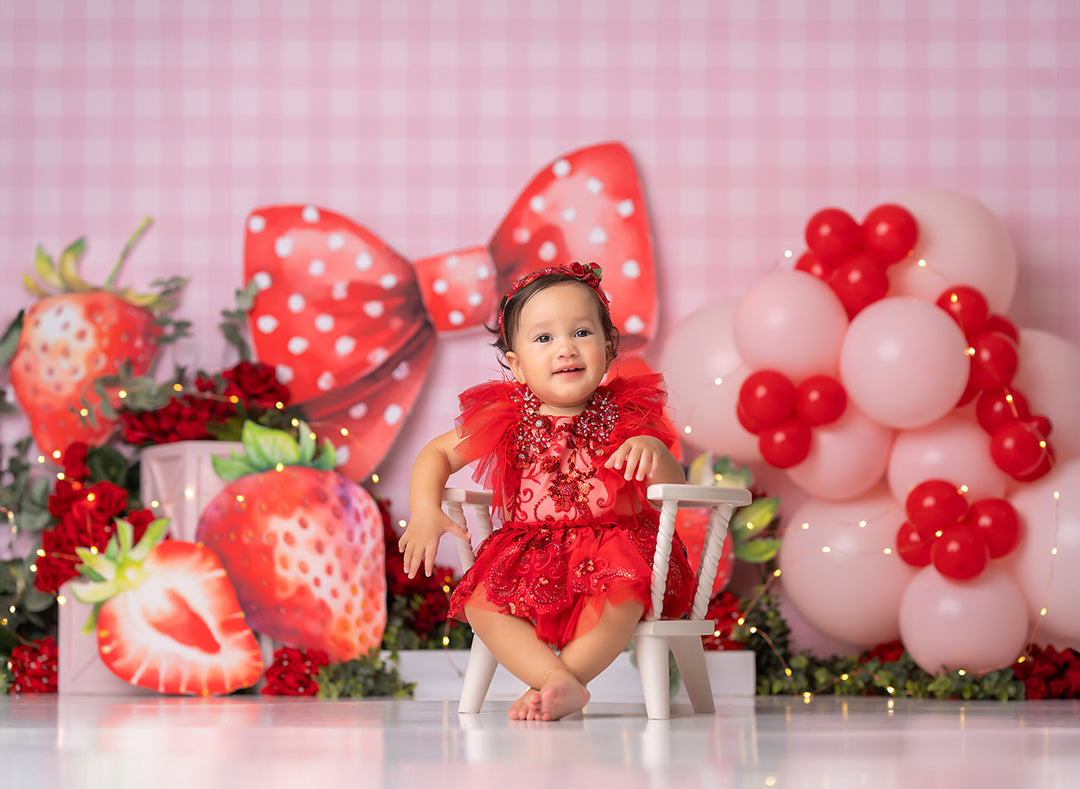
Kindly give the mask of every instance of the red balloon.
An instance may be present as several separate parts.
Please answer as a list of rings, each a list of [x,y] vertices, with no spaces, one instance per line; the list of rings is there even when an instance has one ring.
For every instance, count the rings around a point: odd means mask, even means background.
[[[943,292],[936,300],[936,304],[948,313],[959,325],[969,340],[986,329],[990,314],[988,304],[982,293],[973,287],[961,285],[952,287]]]
[[[1020,339],[1018,330],[1014,323],[1001,315],[991,314],[988,319],[985,328],[988,330],[997,331],[1011,338],[1014,342],[1019,343]]]
[[[759,434],[758,443],[762,458],[774,468],[786,469],[801,463],[809,454],[811,435],[810,427],[798,417],[792,416],[777,425],[766,428]]]
[[[795,265],[795,269],[809,273],[820,279],[825,280],[834,267],[832,266],[827,266],[811,252],[807,251],[800,256]]]
[[[999,558],[1006,555],[1016,548],[1020,539],[1020,523],[1018,514],[1009,502],[999,498],[989,498],[974,502],[971,506],[965,521],[974,527],[983,538],[989,551],[990,558]]]
[[[846,391],[840,382],[829,376],[819,375],[806,378],[796,389],[796,403],[795,407],[797,415],[810,426],[819,426],[833,423],[843,415],[847,402]]]
[[[1051,471],[1056,461],[1055,453],[1052,446],[1047,444],[1042,458],[1034,469],[1026,473],[1013,476],[1017,481],[1024,482],[1031,482],[1041,478]]]
[[[864,218],[862,224],[862,237],[864,249],[886,265],[898,262],[911,253],[915,246],[918,236],[917,222],[912,214],[901,206],[893,204],[884,204],[874,207]]]
[[[1020,421],[1012,421],[1001,425],[991,435],[990,451],[993,462],[1003,471],[1018,479],[1035,472],[1044,461],[1047,454],[1048,446],[1045,440],[1036,430]]]
[[[1042,415],[1033,415],[1021,420],[1025,424],[1031,427],[1045,439],[1050,436],[1052,429],[1052,424],[1046,416]]]
[[[930,479],[917,484],[909,493],[905,505],[906,515],[926,541],[932,539],[938,532],[959,522],[968,510],[968,500],[955,484],[941,479]]]
[[[931,563],[931,549],[933,541],[924,538],[910,521],[905,521],[898,530],[896,541],[899,556],[906,563],[915,567],[923,567]]]
[[[1026,399],[1017,389],[997,389],[983,392],[979,396],[976,405],[976,416],[980,425],[988,433],[992,433],[1004,423],[1015,420],[1027,420],[1030,415],[1029,405]]]
[[[931,549],[931,558],[935,568],[946,578],[961,581],[971,580],[979,575],[985,568],[989,560],[989,552],[986,542],[978,531],[969,524],[957,524],[946,529],[940,538],[935,540]]]
[[[865,307],[885,297],[889,287],[889,283],[884,266],[879,260],[866,253],[858,253],[841,262],[829,276],[827,282],[842,302],[850,319]]]
[[[775,425],[791,415],[795,406],[795,387],[789,378],[775,370],[763,369],[754,372],[747,376],[740,388],[738,403],[749,418],[752,424],[757,423],[764,427]]]
[[[1017,372],[1019,361],[1017,344],[1004,334],[994,331],[984,331],[975,336],[971,343],[974,353],[971,358],[970,384],[981,390],[1006,388],[1010,385]]]
[[[757,436],[766,426],[759,421],[747,414],[741,403],[736,403],[736,413],[737,419],[744,429]]]
[[[826,266],[835,265],[862,249],[862,230],[851,215],[839,208],[825,208],[814,214],[806,225],[805,238],[808,248]]]

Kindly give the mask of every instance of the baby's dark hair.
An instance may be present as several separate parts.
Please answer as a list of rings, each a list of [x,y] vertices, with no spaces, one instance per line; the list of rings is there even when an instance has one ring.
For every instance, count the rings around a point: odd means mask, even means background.
[[[499,325],[486,327],[495,337],[493,344],[503,355],[512,350],[520,314],[526,303],[536,294],[550,287],[568,282],[582,285],[588,289],[596,303],[604,335],[611,348],[609,361],[613,360],[617,354],[620,333],[613,323],[607,302],[595,288],[573,273],[564,269],[543,272],[519,288],[511,288],[503,297],[499,306]],[[505,364],[500,358],[500,362],[505,368]]]

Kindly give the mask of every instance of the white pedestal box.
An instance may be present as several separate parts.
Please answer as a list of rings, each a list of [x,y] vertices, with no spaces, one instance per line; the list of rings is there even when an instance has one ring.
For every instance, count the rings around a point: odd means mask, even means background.
[[[214,473],[211,461],[213,455],[228,457],[231,451],[242,446],[237,442],[207,441],[186,441],[147,447],[141,454],[141,498],[145,506],[153,508],[157,516],[170,518],[169,534],[175,539],[194,541],[198,520],[203,510],[226,484]],[[124,682],[110,672],[99,659],[96,636],[81,634],[92,607],[74,601],[68,583],[60,590],[65,602],[60,608],[58,632],[58,692],[62,694],[127,695],[153,693]]]

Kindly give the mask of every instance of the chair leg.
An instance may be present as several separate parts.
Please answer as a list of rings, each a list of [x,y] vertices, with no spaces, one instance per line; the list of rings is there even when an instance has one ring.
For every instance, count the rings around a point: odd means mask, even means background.
[[[458,712],[468,714],[479,713],[489,689],[498,665],[497,659],[475,634],[466,667],[459,705]]]
[[[669,649],[666,637],[635,635],[633,641],[641,680],[647,715],[651,719],[668,719],[670,715]]]
[[[704,651],[700,636],[671,637],[670,644],[683,682],[695,713],[714,713],[715,709]]]

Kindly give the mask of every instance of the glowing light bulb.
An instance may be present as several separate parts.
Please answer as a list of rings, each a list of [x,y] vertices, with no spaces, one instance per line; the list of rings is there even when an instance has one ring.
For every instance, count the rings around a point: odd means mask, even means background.
[[[349,432],[347,428],[344,427],[340,429],[340,433],[343,437],[347,437],[349,436]]]
[[[128,395],[128,393],[124,390],[122,389],[117,392],[117,396],[121,399],[125,399]]]
[[[376,473],[371,474],[371,479],[374,484],[378,484],[380,481],[380,476]]]
[[[185,498],[189,499],[193,499],[195,496],[195,491],[191,488],[186,488],[184,492]]]
[[[684,428],[684,432],[685,434],[689,434],[693,431],[690,425],[686,425]]]

